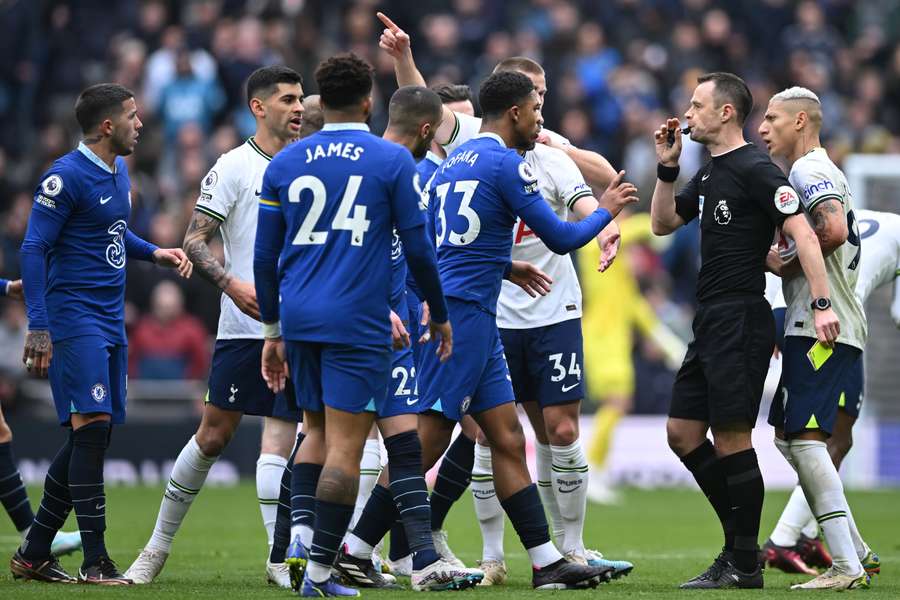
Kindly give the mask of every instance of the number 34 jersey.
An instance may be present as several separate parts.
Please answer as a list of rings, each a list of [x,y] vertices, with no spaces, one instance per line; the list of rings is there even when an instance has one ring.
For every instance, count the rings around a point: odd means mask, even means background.
[[[287,147],[273,158],[264,175],[259,208],[281,210],[286,230],[278,268],[282,333],[287,340],[350,344],[388,344],[390,339],[389,309],[393,228],[398,232],[424,226],[414,160],[406,148],[373,135],[363,123],[328,124],[319,132]]]
[[[792,167],[789,177],[790,183],[800,196],[806,213],[810,215],[821,202],[833,200],[840,206],[848,227],[848,240],[824,260],[833,308],[840,322],[840,333],[837,341],[863,350],[867,335],[867,326],[862,304],[854,292],[858,277],[861,251],[858,227],[853,209],[852,194],[843,172],[832,162],[823,148],[816,148],[797,160]],[[801,273],[783,280],[783,288],[787,309],[785,335],[816,337],[814,318],[810,304],[812,300],[808,282],[805,276]]]
[[[46,221],[61,229],[47,256],[47,282],[45,302],[51,337],[54,343],[76,336],[100,335],[112,344],[123,345],[127,343],[124,325],[124,297],[126,256],[124,238],[130,213],[130,182],[125,161],[120,157],[116,158],[114,171],[88,150],[79,148],[59,158],[42,177],[34,194],[33,211],[40,214],[40,218],[31,217],[30,227],[35,235],[44,236],[39,223]]]

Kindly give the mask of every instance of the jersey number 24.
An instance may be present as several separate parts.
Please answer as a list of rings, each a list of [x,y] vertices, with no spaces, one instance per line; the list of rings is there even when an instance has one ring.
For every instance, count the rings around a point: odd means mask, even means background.
[[[371,222],[366,219],[367,207],[363,205],[353,206],[363,179],[361,175],[350,175],[342,198],[329,230],[317,231],[315,227],[324,210],[327,198],[327,193],[324,183],[317,177],[310,175],[304,175],[293,180],[288,190],[288,200],[292,203],[299,203],[302,192],[308,190],[312,192],[312,202],[306,215],[301,224],[293,241],[293,245],[324,245],[331,230],[346,230],[351,232],[351,246],[363,246],[364,234],[368,231]]]

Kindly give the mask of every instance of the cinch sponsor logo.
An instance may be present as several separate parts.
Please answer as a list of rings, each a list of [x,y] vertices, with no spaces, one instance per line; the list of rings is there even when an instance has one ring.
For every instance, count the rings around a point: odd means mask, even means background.
[[[807,185],[803,188],[804,198],[807,200],[817,193],[829,190],[835,190],[834,184],[831,181],[826,179],[819,182]]]

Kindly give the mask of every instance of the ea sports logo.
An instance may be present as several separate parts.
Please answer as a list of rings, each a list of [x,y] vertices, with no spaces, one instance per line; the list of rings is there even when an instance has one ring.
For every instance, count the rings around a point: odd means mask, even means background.
[[[102,403],[106,396],[107,392],[105,385],[101,383],[96,383],[91,389],[91,395],[94,400],[98,403]]]

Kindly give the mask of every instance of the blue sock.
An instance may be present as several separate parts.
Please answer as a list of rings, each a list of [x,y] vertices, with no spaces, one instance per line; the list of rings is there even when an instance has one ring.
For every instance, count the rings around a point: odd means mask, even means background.
[[[417,571],[439,559],[434,547],[431,531],[431,514],[427,488],[423,473],[421,444],[417,432],[413,430],[387,437],[384,441],[387,451],[390,488],[406,533],[409,547],[413,554],[413,568]]]
[[[109,442],[110,428],[109,422],[98,421],[90,423],[72,432],[73,446],[69,467],[69,488],[73,505],[81,535],[83,548],[83,569],[92,566],[102,557],[108,557],[104,539],[106,524],[105,514],[106,502],[103,478],[104,455]]]
[[[409,555],[410,551],[404,527],[401,523],[395,522],[390,529],[390,538],[389,557],[391,561],[396,561]]]
[[[298,463],[293,466],[291,480],[291,525],[305,525],[314,530],[316,503],[316,489],[323,466],[311,463]]]
[[[442,529],[446,517],[452,505],[460,498],[467,488],[471,479],[474,462],[474,446],[475,442],[463,434],[459,434],[449,448],[442,459],[436,481],[430,497],[431,511],[431,527],[433,531]]]
[[[536,486],[533,483],[500,502],[513,525],[523,545],[527,549],[536,547],[550,541],[548,525]]]
[[[73,437],[71,431],[65,443],[58,452],[48,469],[41,503],[32,525],[21,547],[21,553],[28,560],[37,561],[46,559],[50,554],[51,544],[57,532],[64,524],[72,508],[72,503],[69,488],[69,468]]]
[[[383,538],[391,527],[399,518],[391,491],[379,484],[376,484],[352,532],[357,537],[373,547]]]
[[[299,431],[295,444],[288,460],[281,480],[272,547],[269,560],[273,563],[279,563],[284,562],[287,548],[290,542],[291,512],[291,483],[292,467],[297,450],[305,435]]]
[[[315,520],[314,533],[310,551],[310,560],[320,565],[330,568],[334,562],[339,548],[349,525],[354,509],[354,504],[341,504],[315,499]]]
[[[28,499],[27,493],[16,465],[12,451],[11,442],[0,443],[0,500],[18,532],[23,531],[32,525],[34,518],[34,514]]]

